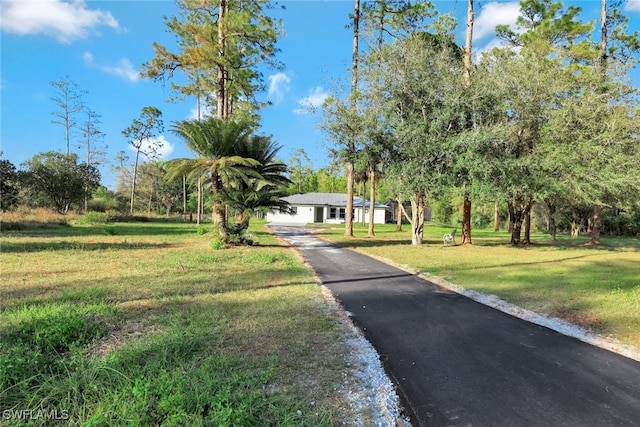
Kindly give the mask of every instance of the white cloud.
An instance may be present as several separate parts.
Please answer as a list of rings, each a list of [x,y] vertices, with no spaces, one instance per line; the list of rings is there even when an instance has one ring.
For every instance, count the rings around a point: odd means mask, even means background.
[[[119,23],[110,12],[106,12],[99,9],[89,9],[84,0],[74,0],[70,2],[59,0],[3,0],[0,6],[1,17],[0,26],[3,31],[20,35],[37,35],[41,34],[55,38],[61,43],[68,44],[75,40],[86,38],[90,32],[99,26],[107,26],[115,29],[119,29]]]
[[[151,157],[157,159],[166,159],[174,150],[174,145],[167,141],[164,135],[160,135],[160,136],[150,139],[143,141],[141,149],[141,152],[150,154],[153,150],[154,145],[156,147],[156,155]],[[131,145],[129,145],[129,149],[134,152],[137,150]]]
[[[134,68],[133,64],[126,58],[121,58],[116,66],[110,66],[106,65],[100,68],[104,71],[108,73],[116,76],[123,77],[130,81],[135,82],[140,79],[140,74],[138,70]]]
[[[138,70],[134,68],[132,63],[126,58],[121,58],[116,65],[112,65],[104,63],[95,63],[93,54],[87,51],[83,53],[84,64],[96,68],[102,71],[115,76],[124,78],[132,82],[137,82],[140,78],[140,74]]]
[[[299,108],[295,109],[293,113],[300,114],[304,114],[315,111],[318,108],[322,106],[324,102],[329,96],[329,95],[322,87],[318,86],[318,87],[313,88],[308,96],[298,101]]]
[[[625,5],[624,9],[625,11],[640,12],[640,0],[628,0]]]
[[[86,65],[92,65],[93,63],[94,58],[92,53],[88,51],[85,51],[83,54],[83,60]]]
[[[284,73],[276,73],[276,74],[268,76],[268,79],[270,83],[268,93],[268,98],[272,100],[276,103],[278,103],[282,101],[285,93],[289,91],[289,84],[292,80]]]
[[[493,35],[497,25],[507,24],[513,26],[520,15],[520,6],[519,2],[511,2],[505,3],[491,2],[484,5],[474,23],[474,39],[479,40],[487,36]]]

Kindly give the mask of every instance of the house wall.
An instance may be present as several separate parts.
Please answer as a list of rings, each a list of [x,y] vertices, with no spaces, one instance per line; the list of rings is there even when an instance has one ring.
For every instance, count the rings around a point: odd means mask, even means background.
[[[277,211],[268,212],[266,216],[266,222],[281,223],[301,224],[314,223],[314,212],[315,206],[304,205],[302,206],[295,206],[297,210],[297,214],[291,215]]]
[[[315,222],[315,212],[316,206],[304,205],[294,205],[298,212],[294,215],[284,214],[277,211],[267,213],[266,218],[267,222],[274,223],[306,224]],[[329,207],[324,206],[323,208],[322,223],[339,224],[344,223],[344,219],[332,218],[328,218],[329,212]],[[376,208],[374,215],[374,224],[384,224],[386,219],[386,209],[382,208]],[[354,210],[354,222],[358,223],[362,223],[362,208],[355,207]],[[364,220],[368,225],[369,215],[366,211]]]
[[[386,209],[382,208],[376,208],[374,214],[374,224],[385,224],[386,220]],[[362,219],[363,212],[362,208],[354,208],[354,222],[362,223],[363,217]],[[369,221],[369,216],[368,209],[365,209],[364,216],[364,220],[367,225]]]

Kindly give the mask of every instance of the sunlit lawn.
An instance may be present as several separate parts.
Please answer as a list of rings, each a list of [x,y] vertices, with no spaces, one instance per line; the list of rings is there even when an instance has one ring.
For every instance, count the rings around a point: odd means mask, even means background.
[[[164,222],[44,228],[30,227],[25,231],[11,231],[0,234],[0,408],[16,416],[0,419],[0,423],[14,424],[21,411],[45,410],[64,418],[64,425],[336,425],[349,415],[349,408],[339,391],[348,365],[342,330],[336,315],[330,312],[310,273],[293,251],[281,245],[258,221],[252,231],[260,246],[213,250],[213,233],[198,235],[196,225]],[[27,425],[47,425],[47,418],[35,417]]]
[[[344,238],[344,227],[338,226],[316,229],[320,236],[438,277],[466,288],[498,296],[507,301],[540,313],[558,317],[640,348],[640,240],[630,238],[602,238],[603,244],[598,247],[587,247],[588,237],[584,236],[576,239],[561,234],[556,242],[550,242],[547,235],[537,234],[532,235],[533,245],[519,248],[510,246],[508,233],[483,230],[472,230],[473,246],[443,246],[442,235],[453,229],[430,224],[425,227],[425,245],[412,248],[408,225],[403,232],[395,232],[395,225],[376,226],[376,238],[367,238],[367,230],[360,225],[355,226],[356,239]]]

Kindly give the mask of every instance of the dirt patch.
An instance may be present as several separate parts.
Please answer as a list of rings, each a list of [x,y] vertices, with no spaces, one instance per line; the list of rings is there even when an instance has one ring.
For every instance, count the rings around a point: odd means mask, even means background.
[[[90,347],[86,354],[90,357],[104,358],[113,352],[126,346],[132,341],[149,335],[158,333],[162,331],[158,325],[152,324],[145,324],[141,322],[122,322],[122,323],[111,327],[109,334]]]
[[[551,311],[550,316],[564,320],[570,323],[595,332],[600,332],[604,330],[605,321],[589,313],[575,309],[563,307]]]

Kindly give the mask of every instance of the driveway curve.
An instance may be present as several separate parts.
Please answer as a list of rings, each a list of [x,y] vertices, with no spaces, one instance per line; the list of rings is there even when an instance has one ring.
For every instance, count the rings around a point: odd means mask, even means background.
[[[315,271],[320,280],[351,315],[354,322],[364,333],[378,353],[388,374],[394,383],[405,410],[414,426],[640,426],[640,363],[636,361],[498,311],[411,274],[349,249],[323,241],[302,227],[270,225],[271,229],[300,252]]]

